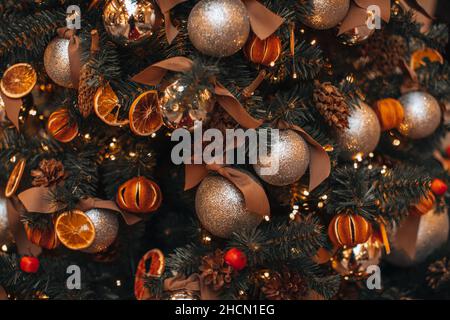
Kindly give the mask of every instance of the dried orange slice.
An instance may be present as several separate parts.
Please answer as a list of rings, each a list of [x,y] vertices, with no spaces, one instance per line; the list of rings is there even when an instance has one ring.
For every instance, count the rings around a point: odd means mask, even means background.
[[[145,277],[160,277],[164,271],[165,265],[165,261],[163,253],[158,249],[152,249],[145,254],[141,259],[138,265],[135,277],[135,286],[134,290],[136,298],[139,300],[143,300],[149,297],[149,293],[147,288],[145,286]]]
[[[26,160],[21,158],[15,166],[8,179],[5,191],[5,197],[9,198],[10,197],[16,192],[20,184],[21,179],[23,175],[26,164]]]
[[[96,234],[94,225],[90,218],[83,212],[79,210],[72,210],[74,211],[69,211],[62,214],[57,218],[55,225],[55,230],[59,240],[68,248],[74,250],[79,250],[87,248],[93,243]]]
[[[425,49],[420,49],[414,52],[411,57],[410,63],[410,67],[414,70],[418,69],[420,67],[425,65],[425,58],[428,58],[429,61],[434,62],[440,62],[442,65],[444,62],[444,60],[441,54],[436,50],[429,48],[423,48]]]
[[[109,84],[99,88],[95,94],[94,103],[94,108],[95,112],[100,119],[107,124],[111,126],[122,126],[128,124],[129,120],[123,116],[123,108],[121,105],[117,96]]]
[[[24,63],[19,63],[12,66],[5,71],[3,77],[0,82],[0,87],[3,93],[7,96],[15,99],[23,97],[31,92],[35,85],[37,81],[37,73],[30,64]]]
[[[152,90],[143,93],[136,98],[133,102],[130,109],[129,114],[130,127],[133,133],[140,136],[148,136],[155,132],[162,126],[163,122],[161,114],[159,108],[159,104],[157,92],[158,91]]]

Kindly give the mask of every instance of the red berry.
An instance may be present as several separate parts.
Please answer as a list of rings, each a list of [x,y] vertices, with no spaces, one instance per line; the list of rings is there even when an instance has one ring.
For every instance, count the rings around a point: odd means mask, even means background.
[[[25,256],[21,258],[20,263],[20,267],[23,272],[30,273],[35,273],[38,271],[40,264],[39,259],[35,257]]]
[[[450,145],[446,147],[445,151],[448,158],[450,158]]]
[[[431,185],[431,189],[434,194],[439,196],[443,195],[447,192],[448,188],[447,184],[443,181],[440,179],[437,178],[433,180]]]
[[[247,258],[244,252],[236,248],[230,248],[225,254],[224,258],[225,262],[236,270],[241,270],[246,267],[247,263]]]

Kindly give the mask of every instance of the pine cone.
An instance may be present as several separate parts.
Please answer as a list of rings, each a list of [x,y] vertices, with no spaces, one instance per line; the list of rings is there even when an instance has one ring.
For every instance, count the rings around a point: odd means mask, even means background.
[[[277,272],[269,278],[261,289],[262,292],[266,295],[267,299],[272,300],[300,300],[305,299],[308,293],[308,288],[305,282],[297,272],[291,272],[285,269],[281,274]]]
[[[96,92],[98,88],[96,85],[92,85],[92,83],[99,83],[99,81],[94,81],[93,78],[95,75],[90,63],[85,63],[82,67],[80,71],[80,77],[78,97],[78,106],[79,110],[83,117],[88,117],[92,113],[94,106],[94,97]]]
[[[349,127],[348,119],[350,114],[349,106],[348,106],[342,93],[334,86],[328,82],[321,83],[316,81],[313,95],[313,99],[316,107],[320,113],[325,119],[328,125],[335,127],[338,129],[342,130]]]
[[[214,253],[207,255],[202,258],[202,264],[199,268],[201,274],[204,278],[205,284],[211,286],[214,291],[219,291],[225,285],[230,284],[232,277],[231,279],[232,268],[226,265],[224,259],[224,254],[221,250],[217,249]]]
[[[401,66],[408,50],[406,41],[403,37],[381,32],[373,35],[370,41],[366,42],[364,46],[361,49],[361,55],[367,58],[364,64],[367,65],[368,73],[377,76],[383,76],[401,73]]]
[[[428,274],[426,278],[428,285],[433,289],[435,289],[450,281],[450,263],[446,258],[441,259],[443,260],[439,260],[431,264],[428,268]]]
[[[54,159],[43,159],[39,164],[38,169],[32,170],[30,175],[34,178],[31,184],[36,187],[48,187],[57,183],[65,177],[65,173],[63,165],[61,162]]]

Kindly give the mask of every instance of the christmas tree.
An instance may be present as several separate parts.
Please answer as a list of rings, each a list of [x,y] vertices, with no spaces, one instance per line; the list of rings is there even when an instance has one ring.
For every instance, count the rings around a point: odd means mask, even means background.
[[[449,298],[448,192],[450,151],[443,142],[448,128],[444,116],[450,97],[450,66],[445,54],[449,34],[443,19],[423,1],[357,0],[91,0],[1,0],[0,5],[0,297],[6,299],[73,299],[208,300],[212,299],[281,300]],[[192,138],[179,156],[181,137]],[[243,139],[224,140],[229,134],[244,133]],[[225,156],[235,155],[231,162],[221,162]],[[276,170],[265,170],[276,162]],[[207,150],[213,159],[204,159]]]

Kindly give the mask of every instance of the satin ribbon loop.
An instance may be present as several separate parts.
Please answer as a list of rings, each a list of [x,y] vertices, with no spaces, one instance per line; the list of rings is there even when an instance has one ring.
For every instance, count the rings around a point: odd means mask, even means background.
[[[346,16],[339,27],[338,36],[356,27],[363,26],[367,24],[368,16],[368,8],[373,5],[380,7],[380,18],[387,23],[389,22],[390,18],[390,9],[391,7],[390,0],[353,0],[350,6],[350,8]]]
[[[176,26],[172,23],[170,14],[170,10],[174,8],[176,6],[181,3],[186,2],[186,0],[158,0],[157,3],[164,17],[165,27],[166,37],[169,44],[171,44],[176,37],[178,35],[179,31]]]
[[[284,23],[284,19],[273,12],[267,8],[257,0],[243,0],[248,12],[250,23],[253,31],[257,36],[259,38],[263,40],[271,35]]]
[[[57,29],[57,33],[59,37],[65,39],[69,40],[69,44],[68,51],[70,70],[72,83],[74,86],[74,88],[78,88],[79,84],[80,73],[81,65],[80,44],[80,40],[76,33],[75,29],[70,29],[66,27],[62,27]]]

